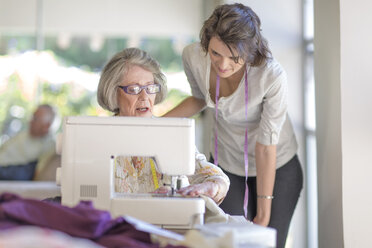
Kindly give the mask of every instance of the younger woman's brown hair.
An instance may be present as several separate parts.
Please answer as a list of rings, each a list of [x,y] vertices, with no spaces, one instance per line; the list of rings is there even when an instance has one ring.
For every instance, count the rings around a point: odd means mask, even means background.
[[[269,50],[267,41],[261,34],[261,23],[259,18],[255,12],[251,8],[239,3],[227,4],[218,6],[210,17],[205,21],[200,33],[201,45],[206,53],[207,52],[210,40],[214,36],[218,38],[228,46],[233,56],[237,58],[237,62],[241,57],[244,61],[252,66],[259,66],[266,62],[266,60],[273,58],[270,50]],[[236,49],[239,54],[233,54],[232,49]]]

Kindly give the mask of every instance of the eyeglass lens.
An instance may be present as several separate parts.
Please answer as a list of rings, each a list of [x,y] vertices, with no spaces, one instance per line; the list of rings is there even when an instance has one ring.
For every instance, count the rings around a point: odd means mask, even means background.
[[[118,86],[121,88],[128,94],[136,95],[140,93],[144,88],[148,94],[154,94],[159,92],[160,90],[160,85],[158,84],[151,84],[149,85],[142,86],[136,85],[122,86]]]

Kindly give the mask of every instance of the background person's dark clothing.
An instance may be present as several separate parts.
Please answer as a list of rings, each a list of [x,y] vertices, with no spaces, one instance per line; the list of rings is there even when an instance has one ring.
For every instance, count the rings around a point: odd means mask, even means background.
[[[23,165],[18,165],[0,166],[0,180],[31,180],[34,178],[37,161],[36,161]]]

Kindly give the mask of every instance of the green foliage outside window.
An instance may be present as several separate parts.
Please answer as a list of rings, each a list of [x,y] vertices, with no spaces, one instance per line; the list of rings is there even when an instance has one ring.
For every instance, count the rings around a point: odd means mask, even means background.
[[[45,50],[49,50],[53,52],[56,56],[60,58],[61,62],[67,66],[75,66],[83,69],[89,71],[100,71],[106,63],[111,56],[118,51],[124,49],[127,45],[127,39],[121,38],[111,38],[104,41],[101,49],[97,51],[92,51],[89,45],[90,41],[89,37],[76,37],[71,39],[69,47],[65,49],[59,47],[57,41],[57,37],[45,37]]]
[[[12,121],[17,120],[17,125],[23,129],[27,127],[31,114],[38,104],[47,103],[54,106],[58,109],[60,117],[71,115],[110,115],[112,114],[104,110],[98,105],[96,97],[96,92],[85,89],[81,86],[67,82],[62,84],[58,84],[50,82],[39,82],[38,93],[32,92],[26,92],[20,78],[16,72],[6,79],[6,85],[0,85],[0,143],[2,142],[1,135],[6,134],[12,135],[11,126]],[[116,52],[120,51],[128,46],[128,39],[111,37],[105,39],[100,49],[92,51],[89,45],[90,39],[87,37],[72,37],[67,48],[62,48],[58,45],[58,41],[57,37],[49,36],[44,37],[44,48],[53,54],[59,65],[67,67],[76,67],[85,71],[99,73],[107,62]],[[163,71],[168,72],[178,72],[183,70],[181,55],[175,50],[171,39],[161,38],[144,38],[139,42],[138,47],[145,50],[159,62]],[[0,35],[0,54],[5,55],[12,54],[17,55],[35,48],[35,37],[32,35],[28,36],[6,35]],[[188,94],[175,89],[169,89],[167,100],[154,108],[158,115],[164,114],[168,110],[182,101]],[[18,111],[10,111],[13,109],[20,110],[17,112],[24,114],[14,114]]]
[[[0,133],[9,133],[10,135],[14,134],[10,131],[8,131],[12,120],[16,117],[19,119],[21,126],[25,126],[28,118],[27,113],[31,112],[30,111],[30,104],[29,102],[19,89],[19,79],[16,74],[9,77],[7,88],[4,92],[1,92],[0,97]],[[23,110],[16,116],[12,116],[12,111],[10,111],[13,106],[17,107],[18,109]]]

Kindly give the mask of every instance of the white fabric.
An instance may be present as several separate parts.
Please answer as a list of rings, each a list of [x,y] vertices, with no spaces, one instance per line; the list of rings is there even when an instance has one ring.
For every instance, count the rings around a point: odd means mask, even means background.
[[[207,196],[201,195],[200,197],[204,199],[205,203],[205,208],[206,206],[204,217],[204,223],[227,223],[229,219],[229,215],[224,212],[216,203],[216,202]]]
[[[61,195],[61,190],[59,186],[57,186],[55,182],[51,181],[10,181],[0,180],[0,194],[7,193],[11,193],[16,194],[24,198],[32,198],[42,200],[48,198],[52,198]]]
[[[273,59],[264,65],[257,67],[251,67],[247,65],[246,70],[248,74],[248,123],[245,118],[245,108],[244,75],[236,91],[231,95],[227,97],[221,97],[219,101],[218,112],[218,157],[219,165],[228,172],[241,176],[245,176],[244,163],[244,139],[245,128],[248,127],[248,134],[249,176],[256,176],[256,171],[255,158],[254,154],[256,141],[264,145],[277,145],[277,150],[276,167],[278,168],[282,166],[294,156],[297,150],[297,144],[292,125],[287,114],[287,81],[285,72],[277,61]],[[209,94],[210,68],[211,64],[209,56],[202,49],[199,43],[195,43],[186,47],[183,52],[183,57],[184,69],[191,87],[193,96],[205,100],[208,107],[214,108],[215,104],[211,99]],[[210,153],[214,156],[214,131],[210,143]],[[213,127],[209,130],[213,131]]]
[[[27,248],[90,248],[104,248],[101,246],[88,239],[79,238],[73,237],[67,234],[60,231],[44,228],[36,226],[20,226],[22,227],[11,228],[4,230],[0,231],[0,247],[15,248],[20,248],[18,247]]]
[[[19,133],[13,137],[3,144],[0,148],[0,166],[21,165],[29,163],[38,160],[42,156],[49,153],[55,149],[55,142],[53,137],[51,134],[40,138],[34,138],[29,135],[28,129]]]

